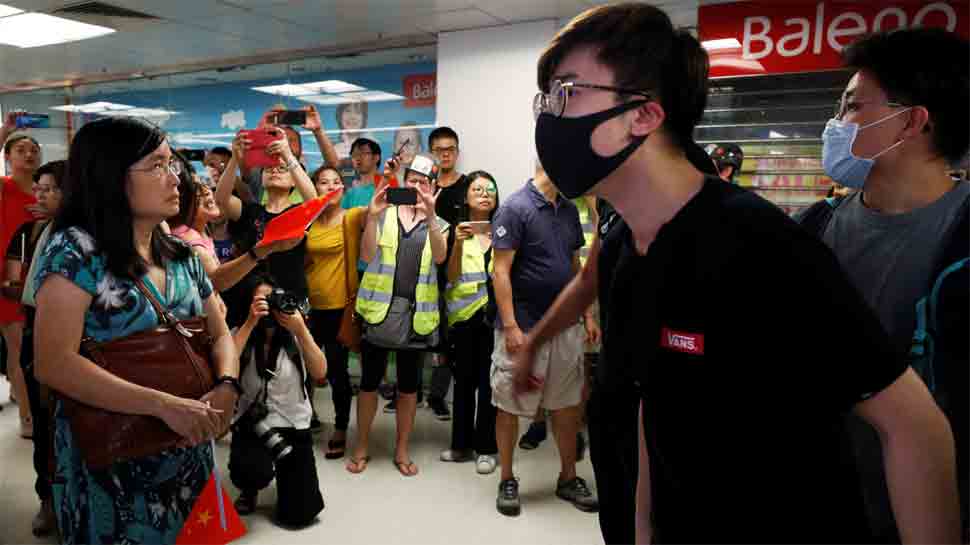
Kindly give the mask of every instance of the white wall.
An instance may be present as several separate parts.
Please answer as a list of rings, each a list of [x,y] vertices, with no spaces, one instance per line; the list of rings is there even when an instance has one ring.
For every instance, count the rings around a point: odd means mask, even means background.
[[[501,196],[508,195],[534,174],[534,123],[531,104],[536,91],[536,65],[539,55],[559,28],[556,19],[481,29],[443,33],[439,36],[437,68],[437,124],[452,127],[459,134],[461,151],[459,167],[463,172],[486,170],[497,179]]]

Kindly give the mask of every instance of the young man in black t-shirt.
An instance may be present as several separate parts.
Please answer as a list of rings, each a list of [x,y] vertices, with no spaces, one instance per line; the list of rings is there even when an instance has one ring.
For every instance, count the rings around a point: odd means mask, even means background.
[[[536,144],[542,165],[567,198],[589,193],[608,199],[623,219],[600,244],[595,242],[586,267],[562,293],[519,352],[515,377],[522,392],[535,386],[531,363],[538,347],[578,317],[598,294],[606,316],[600,386],[608,389],[631,383],[641,392],[641,438],[636,541],[679,542],[866,542],[869,537],[857,477],[843,426],[843,415],[852,409],[880,431],[894,509],[905,542],[957,542],[959,530],[952,433],[924,385],[893,348],[886,333],[825,246],[771,204],[699,170],[713,165],[690,135],[703,113],[707,88],[707,56],[695,38],[674,28],[665,13],[646,4],[620,4],[590,9],[562,29],[539,59]],[[834,319],[852,333],[828,339],[818,334]],[[740,287],[737,278],[757,280]]]

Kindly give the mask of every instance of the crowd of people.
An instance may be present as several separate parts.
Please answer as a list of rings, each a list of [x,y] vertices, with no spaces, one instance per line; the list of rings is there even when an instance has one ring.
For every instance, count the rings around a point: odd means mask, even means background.
[[[275,521],[287,527],[306,527],[325,509],[315,450],[357,475],[367,472],[374,421],[384,389],[397,424],[393,463],[403,477],[419,476],[410,443],[426,365],[434,365],[427,404],[453,428],[441,462],[472,462],[478,475],[499,472],[495,509],[510,517],[522,513],[514,448],[536,448],[551,425],[560,461],[554,494],[582,511],[598,512],[605,542],[967,542],[968,209],[970,185],[949,175],[949,166],[970,150],[967,65],[946,60],[970,57],[967,42],[941,30],[900,30],[862,38],[843,53],[854,75],[823,135],[823,167],[846,189],[793,218],[733,183],[742,169],[743,152],[732,144],[701,150],[691,136],[706,106],[708,59],[697,40],[653,6],[633,3],[592,8],[560,30],[538,61],[535,176],[500,200],[497,181],[486,170],[459,171],[460,135],[450,127],[435,128],[424,143],[403,128],[399,152],[386,154],[367,134],[333,144],[313,106],[305,116],[325,163],[308,173],[298,132],[266,113],[259,126],[277,136],[264,150],[273,166],[249,166],[253,142],[248,131],[206,153],[199,172],[156,126],[132,118],[110,117],[88,122],[73,136],[67,160],[43,163],[38,141],[15,130],[17,113],[7,114],[0,132],[10,176],[2,179],[0,246],[5,258],[0,317],[12,398],[17,399],[22,437],[32,438],[39,510],[32,524],[37,536],[57,531],[64,543],[173,543],[215,466],[211,441],[231,433],[228,477],[240,492],[233,503],[242,516],[255,512],[260,492],[276,481]],[[138,381],[111,362],[112,347],[162,344],[164,334],[203,345],[209,379],[202,397],[179,395],[180,385]],[[131,423],[108,464],[99,462],[81,414],[105,410]],[[269,224],[295,208],[321,197],[327,202],[304,234],[269,240]],[[325,384],[331,392],[335,425],[319,443],[315,389]],[[599,494],[575,470],[588,442]],[[338,124],[359,127],[367,110],[338,109]],[[163,448],[131,455],[159,435],[170,434]],[[342,157],[349,156],[356,179],[344,182]],[[359,354],[359,385],[352,380],[352,353]],[[848,334],[820,336],[834,321]],[[444,399],[453,381],[453,418]],[[759,278],[757,291],[738,282]],[[519,437],[520,417],[533,422]]]

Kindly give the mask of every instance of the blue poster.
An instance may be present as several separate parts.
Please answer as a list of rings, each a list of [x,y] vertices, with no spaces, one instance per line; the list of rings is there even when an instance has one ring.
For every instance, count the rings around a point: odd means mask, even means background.
[[[386,160],[406,142],[405,157],[427,149],[426,139],[435,124],[434,85],[435,63],[418,63],[347,71],[304,74],[267,80],[239,81],[217,84],[102,95],[85,96],[85,104],[104,103],[103,112],[91,107],[91,115],[135,115],[152,121],[168,132],[173,146],[178,148],[207,149],[217,146],[230,147],[236,131],[246,128],[255,128],[265,111],[278,104],[295,111],[311,104],[319,111],[326,132],[335,146],[344,171],[348,168],[351,143],[358,137],[371,138],[382,147],[382,160]],[[311,132],[301,127],[295,127],[301,132],[304,163],[310,172],[322,164],[323,157]]]

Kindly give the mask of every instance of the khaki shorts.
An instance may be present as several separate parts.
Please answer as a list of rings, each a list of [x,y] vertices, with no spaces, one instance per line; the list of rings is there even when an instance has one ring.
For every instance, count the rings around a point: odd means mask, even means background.
[[[584,350],[585,330],[581,324],[576,324],[563,332],[540,349],[534,362],[533,375],[543,379],[543,385],[539,390],[516,395],[511,367],[513,363],[506,352],[504,334],[499,329],[495,333],[495,346],[492,357],[491,376],[492,398],[494,406],[507,413],[532,418],[540,407],[553,411],[580,405],[584,380]]]

